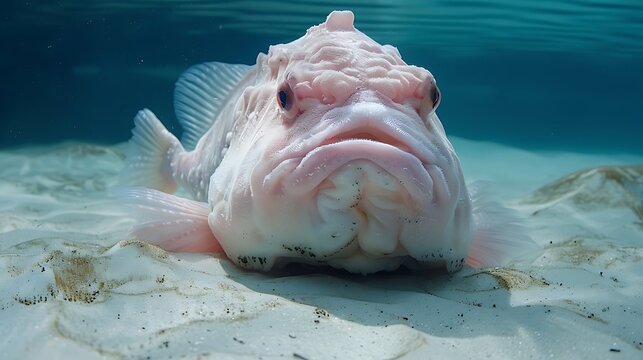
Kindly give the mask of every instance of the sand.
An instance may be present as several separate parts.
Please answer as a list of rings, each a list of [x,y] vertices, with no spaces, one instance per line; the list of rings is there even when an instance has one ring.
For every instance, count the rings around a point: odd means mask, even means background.
[[[416,274],[405,271],[364,277],[325,269],[295,269],[269,274],[247,272],[222,259],[206,254],[169,253],[131,238],[127,233],[131,222],[110,194],[124,163],[123,145],[106,146],[72,143],[0,152],[0,349],[3,358],[175,358],[179,357],[337,359],[356,358],[512,358],[642,358],[643,349],[643,156],[530,151],[456,138],[452,140],[460,156],[468,180],[488,179],[502,202],[527,216],[532,237],[544,250],[535,260],[515,262],[503,268],[466,269],[451,275],[440,272]]]

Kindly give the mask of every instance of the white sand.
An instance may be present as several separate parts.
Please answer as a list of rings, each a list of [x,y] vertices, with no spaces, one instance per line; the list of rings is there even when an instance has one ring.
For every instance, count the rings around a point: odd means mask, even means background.
[[[494,144],[454,139],[468,178],[492,180],[501,199],[528,215],[534,239],[546,249],[533,263],[517,263],[505,268],[475,270],[468,268],[453,275],[396,273],[364,277],[329,271],[265,274],[243,272],[225,260],[198,254],[172,254],[128,238],[129,221],[107,195],[123,164],[122,148],[71,144],[0,153],[0,358],[173,358],[203,354],[215,358],[403,358],[608,358],[643,358],[643,184],[642,157],[527,152]],[[624,164],[640,164],[628,170],[592,171],[536,194],[535,189],[581,168]]]

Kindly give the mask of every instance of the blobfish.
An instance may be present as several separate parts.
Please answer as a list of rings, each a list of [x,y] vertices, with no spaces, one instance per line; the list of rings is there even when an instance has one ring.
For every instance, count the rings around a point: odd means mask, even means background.
[[[132,188],[126,196],[136,222],[132,229],[133,236],[172,251],[220,253],[242,268],[265,271],[293,262],[332,267],[363,274],[394,270],[402,266],[413,269],[444,268],[450,272],[460,270],[465,263],[476,267],[498,264],[528,246],[526,237],[518,234],[515,220],[508,212],[492,207],[482,194],[466,184],[460,162],[436,113],[442,97],[433,75],[426,69],[405,63],[396,47],[380,44],[355,28],[352,11],[332,11],[324,23],[310,28],[302,37],[287,44],[270,46],[267,54],[259,53],[254,66],[210,62],[196,65],[186,70],[175,85],[175,112],[184,132],[181,142],[146,108],[135,117],[125,175]],[[180,185],[193,199],[172,195]]]

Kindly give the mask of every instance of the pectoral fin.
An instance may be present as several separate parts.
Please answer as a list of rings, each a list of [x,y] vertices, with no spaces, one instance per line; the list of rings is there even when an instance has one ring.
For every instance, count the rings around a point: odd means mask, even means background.
[[[140,188],[123,191],[120,196],[131,211],[136,223],[131,230],[132,235],[139,239],[156,245],[168,251],[189,252],[208,252],[223,253],[223,249],[213,234],[208,224],[209,204],[187,199],[150,189]]]
[[[520,215],[517,211],[505,207],[491,198],[489,189],[485,184],[478,182],[470,185],[470,191],[473,204],[473,214],[475,225],[474,237],[465,262],[475,268],[495,266],[504,266],[513,261],[520,260],[526,261],[535,259],[542,253],[542,249],[534,242],[528,234],[528,229]]]

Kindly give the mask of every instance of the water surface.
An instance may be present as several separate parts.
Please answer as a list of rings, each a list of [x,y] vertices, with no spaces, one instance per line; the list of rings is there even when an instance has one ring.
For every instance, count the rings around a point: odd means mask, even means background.
[[[54,2],[22,2],[6,6],[0,25],[3,53],[0,63],[5,71],[0,96],[0,147],[56,142],[70,139],[102,143],[127,141],[135,112],[142,107],[150,107],[176,134],[180,132],[173,115],[172,98],[173,83],[183,70],[194,63],[213,61],[253,64],[258,52],[266,52],[270,44],[288,42],[302,35],[309,26],[321,23],[332,9],[351,9],[356,13],[356,27],[380,42],[396,45],[407,62],[428,68],[436,76],[444,97],[439,113],[449,134],[530,148],[639,153],[643,152],[643,107],[639,106],[643,90],[643,2],[638,0],[494,1],[316,1],[187,1],[173,0],[95,1],[63,0]]]

